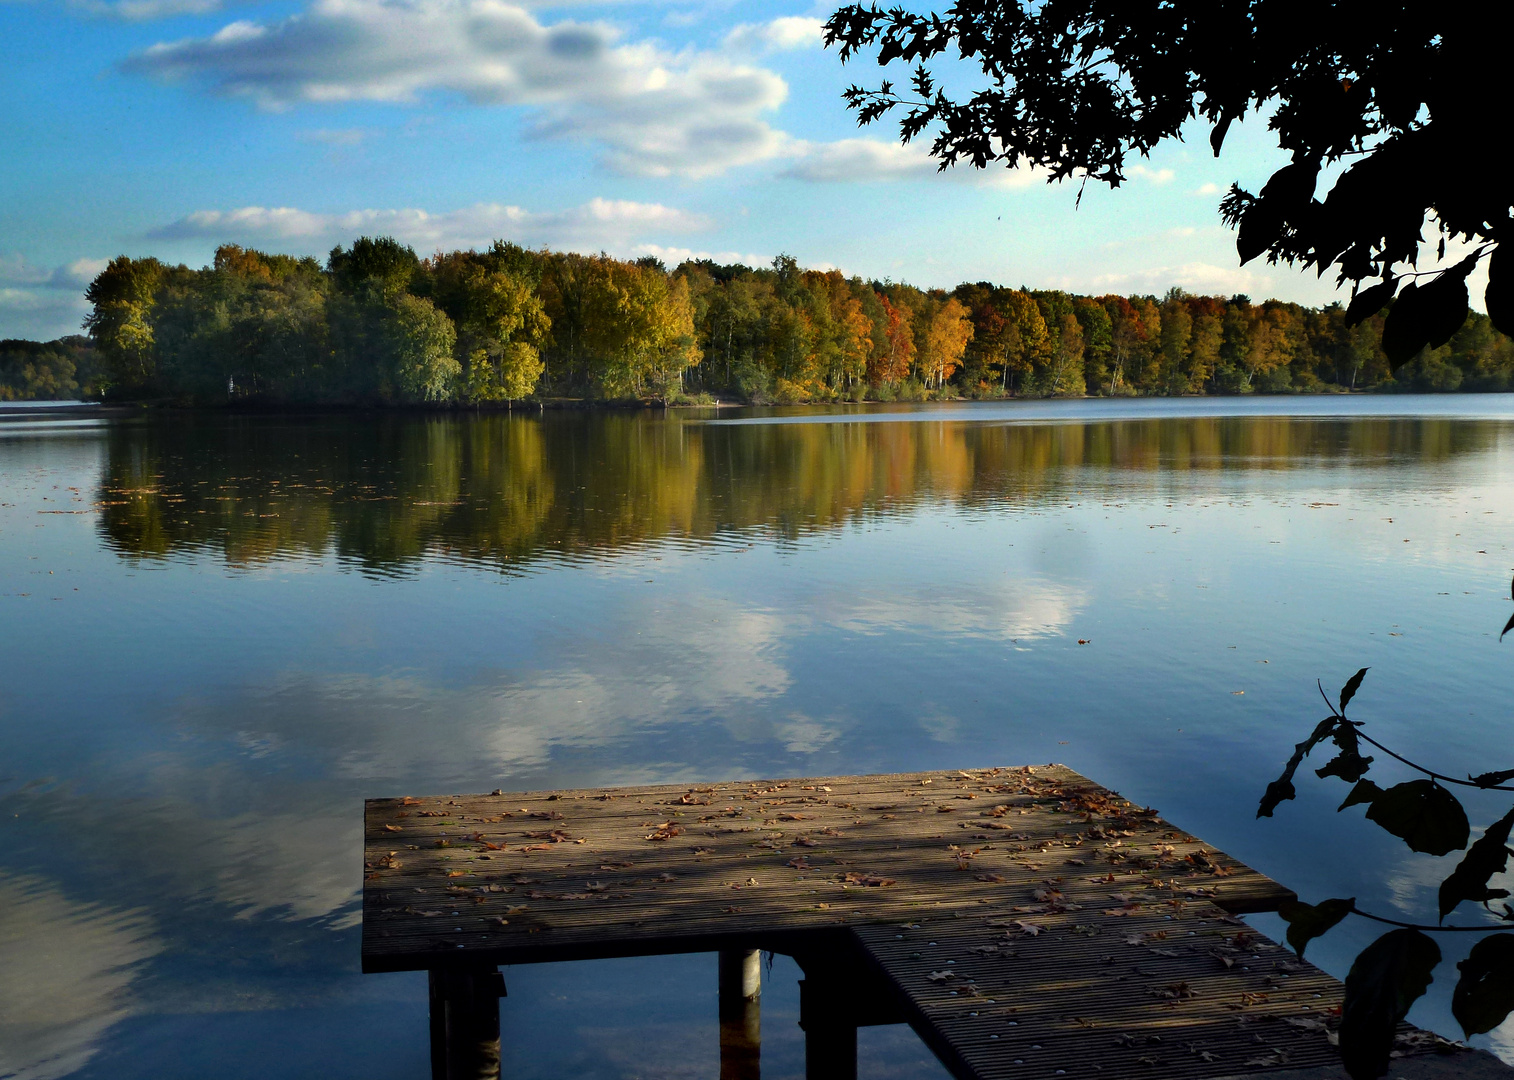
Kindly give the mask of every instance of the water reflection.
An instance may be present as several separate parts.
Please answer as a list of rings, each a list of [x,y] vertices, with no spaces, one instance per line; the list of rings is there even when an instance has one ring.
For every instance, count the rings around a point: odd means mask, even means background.
[[[0,1032],[0,1070],[83,1077],[417,1075],[425,1073],[424,981],[356,974],[361,799],[380,794],[667,782],[1063,760],[1140,799],[1310,896],[1359,895],[1364,906],[1433,916],[1433,891],[1408,872],[1397,841],[1335,811],[1337,792],[1310,787],[1273,822],[1255,822],[1253,800],[1313,714],[1313,677],[1374,665],[1362,702],[1396,748],[1441,760],[1472,760],[1507,742],[1505,696],[1490,678],[1514,550],[1503,523],[1514,481],[1510,417],[1084,417],[1034,425],[966,411],[888,414],[914,423],[712,422],[647,415],[215,418],[0,435],[0,1019],[29,1018]],[[511,973],[512,1075],[614,1078],[693,1067],[685,1046],[715,1034],[709,958]],[[73,972],[88,983],[73,1006],[31,1010],[29,993]],[[802,1074],[801,1043],[786,1067],[765,993],[764,1075]],[[1454,697],[1477,716],[1429,730],[1414,720]],[[1360,941],[1310,945],[1341,972]],[[902,1078],[941,1075],[895,1048],[887,1053]],[[1424,1008],[1449,1031],[1445,993]]]
[[[54,884],[32,874],[0,879],[0,1053],[0,1075],[21,1080],[50,1080],[75,1072],[89,1060],[101,1035],[129,1013],[131,986],[143,962],[159,951],[150,920],[144,914],[71,899]]]
[[[726,425],[672,422],[647,415],[490,417],[204,421],[112,427],[97,502],[107,543],[124,556],[155,557],[215,551],[231,566],[250,566],[281,557],[335,555],[374,573],[404,573],[428,555],[516,571],[541,558],[573,559],[653,541],[734,542],[753,530],[790,539],[907,513],[930,501],[971,509],[1032,508],[1076,495],[1097,498],[1153,497],[1187,473],[1264,474],[1315,466],[1372,467],[1411,460],[1420,466],[1488,449],[1496,444],[1500,422],[1433,418],[1303,419],[1280,417],[1200,417],[1036,425],[951,422]]]

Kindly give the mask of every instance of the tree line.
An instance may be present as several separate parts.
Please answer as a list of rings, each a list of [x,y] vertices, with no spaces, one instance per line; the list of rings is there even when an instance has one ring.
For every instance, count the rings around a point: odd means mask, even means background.
[[[99,358],[99,388],[111,399],[170,399],[191,402],[425,403],[467,405],[554,396],[622,400],[698,401],[704,395],[777,402],[1032,396],[1238,394],[1350,390],[1507,390],[1514,375],[1514,347],[1485,317],[1474,312],[1450,340],[1393,371],[1381,346],[1385,311],[1348,328],[1345,309],[1191,294],[1086,296],[977,282],[946,291],[803,268],[783,254],[765,268],[692,259],[670,270],[653,256],[631,261],[496,243],[486,251],[453,251],[423,259],[392,238],[363,238],[319,261],[225,245],[201,270],[146,259],[117,258],[89,285],[86,326]]]
[[[0,340],[0,401],[63,400],[98,397],[102,372],[97,362],[97,353],[91,340],[85,336],[74,335],[47,342],[14,339]]]
[[[1400,457],[1445,466],[1499,447],[1499,421],[1404,418],[1203,417],[1040,424],[671,424],[647,411],[443,412],[414,417],[393,410],[365,416],[252,418],[234,424],[209,413],[107,428],[95,502],[102,541],[125,559],[196,553],[242,567],[284,558],[337,558],[348,566],[383,574],[418,571],[432,555],[509,573],[543,560],[607,556],[641,545],[688,540],[723,542],[758,536],[795,541],[938,506],[973,513],[1162,497],[1197,484],[1244,491],[1268,486],[1267,474],[1312,461],[1330,466]]]

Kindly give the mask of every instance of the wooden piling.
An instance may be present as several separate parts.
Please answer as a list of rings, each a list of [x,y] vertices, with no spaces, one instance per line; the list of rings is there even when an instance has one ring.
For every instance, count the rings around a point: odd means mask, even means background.
[[[761,992],[761,952],[757,950],[721,950],[719,960],[720,1080],[760,1080],[761,1036],[760,996]]]

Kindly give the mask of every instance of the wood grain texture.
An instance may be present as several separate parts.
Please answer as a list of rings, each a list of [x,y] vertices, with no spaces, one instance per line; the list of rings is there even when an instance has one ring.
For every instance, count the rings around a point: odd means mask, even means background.
[[[795,955],[813,979],[816,964],[888,998],[879,1013],[905,1017],[957,1076],[1216,1077],[1330,1066],[1338,1061],[1326,1023],[1341,1002],[1341,984],[1238,921],[1235,914],[1274,909],[1294,894],[1159,817],[1060,765],[887,775],[371,800],[366,809],[363,970],[437,969],[719,949],[766,948]],[[1409,1052],[1430,1048],[1432,1037],[1404,1028]]]
[[[1293,895],[1269,879],[1062,766],[733,783],[369,800],[366,815],[363,962],[367,971],[423,969],[452,964],[528,962],[741,946],[745,942],[946,913],[1012,912],[1049,878],[1065,878],[1068,898],[1088,891],[1076,882],[1098,876],[1103,894],[1136,889],[1140,905],[1210,901],[1234,912],[1272,909]]]

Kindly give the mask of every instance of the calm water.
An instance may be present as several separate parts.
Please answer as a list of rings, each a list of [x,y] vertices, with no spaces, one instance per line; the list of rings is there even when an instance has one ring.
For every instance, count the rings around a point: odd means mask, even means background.
[[[1345,788],[1310,776],[1274,821],[1253,820],[1256,797],[1321,713],[1315,677],[1333,689],[1360,665],[1373,665],[1353,713],[1394,746],[1450,771],[1514,766],[1514,641],[1498,646],[1514,559],[1514,399],[1470,397],[1050,404],[857,411],[439,418],[178,418],[156,423],[9,421],[0,438],[0,1077],[424,1077],[427,1070],[424,976],[359,976],[360,813],[365,796],[1066,761],[1315,899],[1346,895],[1381,913],[1431,917],[1440,866],[1336,806]],[[507,1077],[712,1077],[717,1055],[713,956],[508,969],[503,1015]],[[764,1075],[803,1075],[794,966],[778,957],[764,996]],[[920,1078],[946,1075],[906,1028],[864,1031],[863,1075]],[[1349,924],[1309,950],[1337,975],[1374,932]],[[1413,1018],[1454,1035],[1446,968]]]

